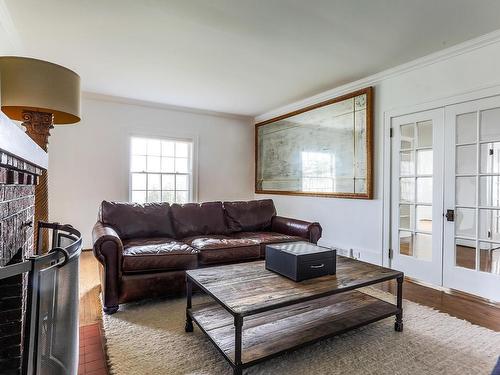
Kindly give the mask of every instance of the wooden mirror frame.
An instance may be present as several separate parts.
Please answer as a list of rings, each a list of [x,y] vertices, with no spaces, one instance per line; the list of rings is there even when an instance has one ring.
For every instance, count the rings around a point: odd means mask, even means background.
[[[368,87],[363,89],[325,101],[264,121],[255,124],[255,173],[254,178],[256,194],[266,194],[310,196],[339,198],[362,199],[373,199],[373,107],[373,87]],[[346,100],[364,94],[366,94],[366,178],[366,193],[344,193],[340,192],[336,193],[306,192],[293,191],[265,190],[258,189],[257,184],[257,178],[259,161],[258,144],[258,130],[260,126],[267,125],[296,115],[322,107]]]

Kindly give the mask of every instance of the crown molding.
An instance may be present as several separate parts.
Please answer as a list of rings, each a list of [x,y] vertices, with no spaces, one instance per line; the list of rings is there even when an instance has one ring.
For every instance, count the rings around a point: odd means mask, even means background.
[[[275,109],[259,115],[254,118],[255,123],[262,122],[318,103],[324,101],[370,86],[374,85],[380,82],[421,68],[430,65],[455,57],[492,44],[500,42],[500,29],[492,32],[464,42],[397,66],[349,83],[318,94]]]
[[[82,91],[82,98],[98,101],[103,101],[121,104],[138,106],[142,107],[167,110],[187,113],[208,116],[246,121],[253,122],[253,116],[248,116],[230,113],[214,111],[190,107],[178,106],[164,103],[154,102],[137,99],[122,97],[86,91]]]

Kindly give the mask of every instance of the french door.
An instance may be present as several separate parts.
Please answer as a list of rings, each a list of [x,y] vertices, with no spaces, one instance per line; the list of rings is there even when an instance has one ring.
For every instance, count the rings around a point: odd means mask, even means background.
[[[391,267],[404,271],[407,276],[437,285],[442,285],[442,237],[443,223],[442,219],[443,205],[443,158],[444,110],[432,110],[399,117],[392,119],[392,225],[392,241],[393,255]]]
[[[500,96],[452,105],[438,109],[392,118],[391,203],[391,245],[394,252],[390,267],[404,271],[407,276],[436,285],[463,291],[496,301],[500,301]]]
[[[450,106],[446,108],[445,165],[445,193],[444,200],[448,215],[444,227],[444,252],[443,285],[452,288],[478,295],[496,301],[500,301],[500,96]]]

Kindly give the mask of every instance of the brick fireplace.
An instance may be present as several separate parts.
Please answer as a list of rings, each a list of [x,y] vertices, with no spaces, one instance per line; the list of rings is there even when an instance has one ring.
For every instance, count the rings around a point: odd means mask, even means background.
[[[32,141],[17,125],[13,123],[0,112],[0,267],[20,262],[34,253],[34,217],[35,187],[38,177],[47,165],[47,154]],[[22,358],[23,325],[26,308],[26,294],[27,280],[25,275],[16,275],[0,281],[0,368],[2,374],[16,374],[20,373]]]

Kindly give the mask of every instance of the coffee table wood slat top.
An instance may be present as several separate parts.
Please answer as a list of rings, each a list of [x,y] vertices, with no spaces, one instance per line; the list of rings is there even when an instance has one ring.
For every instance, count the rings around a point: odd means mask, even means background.
[[[246,316],[313,299],[339,293],[403,276],[401,272],[337,255],[337,274],[325,276],[300,282],[295,282],[265,269],[265,262],[263,261],[192,270],[187,271],[188,277],[220,303],[224,308],[234,315]]]

